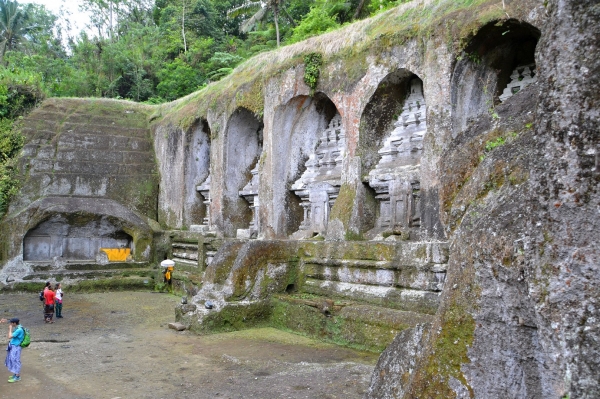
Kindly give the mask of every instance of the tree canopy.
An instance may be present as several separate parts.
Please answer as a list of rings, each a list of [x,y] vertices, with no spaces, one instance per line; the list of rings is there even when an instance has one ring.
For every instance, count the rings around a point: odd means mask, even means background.
[[[27,77],[45,96],[83,96],[121,98],[156,103],[179,98],[227,75],[240,63],[257,53],[295,42],[337,28],[356,19],[363,18],[408,0],[108,0],[82,0],[80,7],[91,15],[87,30],[65,40],[61,27],[69,15],[55,15],[42,6],[14,0],[0,0],[0,70]]]

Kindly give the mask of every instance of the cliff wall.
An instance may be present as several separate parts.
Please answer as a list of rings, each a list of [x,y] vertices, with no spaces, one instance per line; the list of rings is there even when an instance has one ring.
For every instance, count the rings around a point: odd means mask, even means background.
[[[600,396],[598,357],[598,179],[598,102],[600,11],[596,1],[415,1],[336,31],[253,58],[236,69],[233,74],[199,92],[169,104],[146,108],[121,107],[141,116],[130,130],[128,121],[106,114],[98,125],[123,127],[133,137],[145,136],[143,160],[126,185],[61,184],[52,177],[67,173],[78,179],[83,163],[47,162],[43,142],[70,132],[58,117],[43,114],[45,109],[87,105],[89,100],[51,100],[27,119],[29,143],[23,158],[33,172],[12,206],[4,230],[3,275],[27,276],[26,248],[46,248],[48,237],[63,237],[60,248],[86,235],[52,233],[69,226],[128,244],[137,258],[177,253],[183,265],[202,277],[188,306],[178,307],[178,318],[197,331],[238,328],[268,319],[279,326],[379,349],[393,340],[383,330],[401,331],[382,355],[368,398],[592,398]],[[315,87],[305,84],[305,55],[321,53],[320,77]],[[158,228],[187,231],[183,241],[145,241]],[[66,141],[80,150],[95,145],[77,135]],[[441,257],[415,250],[402,257],[406,248],[440,248]],[[46,119],[59,126],[42,138]],[[115,111],[124,103],[108,102],[105,109]],[[94,120],[90,109],[80,116],[85,122]],[[287,313],[304,318],[295,327]],[[120,176],[107,168],[99,176]],[[376,333],[376,341],[368,342],[368,330]],[[413,292],[434,301],[414,300]],[[338,331],[331,319],[347,327]],[[206,300],[214,301],[213,309],[206,310]]]

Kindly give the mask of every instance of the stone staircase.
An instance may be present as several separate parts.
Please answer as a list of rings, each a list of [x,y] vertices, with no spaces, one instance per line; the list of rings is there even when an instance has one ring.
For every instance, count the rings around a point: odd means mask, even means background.
[[[127,277],[131,276],[150,277],[156,273],[156,268],[151,264],[147,262],[117,262],[105,264],[99,264],[94,261],[87,261],[70,261],[58,268],[45,262],[27,262],[31,268],[32,272],[22,278],[26,281],[37,281],[42,282],[46,281],[69,280],[78,280],[105,279],[115,277]]]

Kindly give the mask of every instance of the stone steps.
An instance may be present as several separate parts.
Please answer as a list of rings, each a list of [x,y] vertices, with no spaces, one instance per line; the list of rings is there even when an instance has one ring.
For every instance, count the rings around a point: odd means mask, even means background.
[[[445,267],[443,269],[436,264],[434,267],[421,269],[416,267],[407,267],[400,269],[395,269],[375,267],[365,267],[365,265],[355,266],[332,267],[331,265],[323,265],[305,264],[304,269],[305,275],[312,280],[326,282],[335,282],[355,284],[360,284],[370,286],[393,287],[418,290],[438,292],[442,289],[446,274]]]
[[[280,327],[323,339],[336,343],[373,351],[381,351],[388,345],[399,332],[419,324],[430,323],[433,319],[432,315],[416,312],[388,308],[349,301],[340,301],[327,296],[302,296],[279,294],[272,297],[274,303],[271,321],[275,326]]]
[[[120,262],[113,262],[105,264],[100,264],[93,262],[85,262],[69,261],[63,267],[62,265],[60,270],[77,271],[117,270],[132,269],[148,269],[152,268],[152,265],[148,263]],[[46,262],[28,262],[35,272],[43,272],[56,270],[56,267],[50,265]]]
[[[134,275],[143,276],[149,276],[156,271],[149,268],[127,268],[125,269],[114,269],[92,270],[52,270],[35,272],[23,277],[23,280],[30,281],[38,281],[43,282],[49,280],[56,281],[58,276],[63,279],[80,280],[86,280],[102,278],[102,279],[121,276],[130,276]]]
[[[435,314],[439,303],[440,295],[438,292],[410,289],[405,289],[389,286],[359,284],[311,279],[307,279],[305,283],[302,287],[302,292],[320,296],[341,298],[379,306],[384,308],[418,312],[429,314]]]

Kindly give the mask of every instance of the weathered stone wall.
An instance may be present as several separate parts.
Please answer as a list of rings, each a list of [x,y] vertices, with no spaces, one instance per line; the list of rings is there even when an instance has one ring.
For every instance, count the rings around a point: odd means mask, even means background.
[[[506,58],[505,39],[492,43],[489,39],[520,30],[536,33],[527,26],[504,28],[494,33],[492,28],[484,29],[471,41],[477,62],[457,62],[454,72],[458,105],[453,110],[453,139],[441,147],[440,169],[442,214],[451,242],[448,276],[438,315],[428,335],[417,329],[407,335],[404,345],[397,341],[384,356],[374,375],[368,397],[387,398],[415,397],[504,398],[589,398],[598,396],[597,350],[598,332],[596,326],[598,231],[597,221],[598,111],[591,105],[597,95],[586,88],[598,86],[598,6],[593,2],[549,2],[544,9],[533,10],[523,19],[538,27],[541,33],[535,56],[538,83],[525,89],[501,105],[485,100],[484,83],[503,76],[490,74],[495,57]],[[407,352],[418,360],[410,363],[397,358]],[[500,136],[505,143],[495,148]],[[396,378],[385,375],[392,370]]]
[[[370,350],[380,351],[392,340],[396,333],[419,324],[431,322],[436,311],[446,272],[447,248],[444,243],[344,242],[299,241],[285,240],[226,240],[206,270],[201,288],[188,303],[177,307],[176,317],[190,329],[200,333],[215,331],[229,331],[256,325],[268,324],[343,344]]]
[[[597,1],[550,2],[547,10],[550,17],[539,45],[540,75],[545,77],[540,83],[541,96],[535,114],[535,141],[538,157],[530,176],[533,204],[531,221],[524,235],[531,237],[525,252],[525,269],[528,277],[529,293],[534,305],[541,346],[553,358],[557,372],[554,378],[560,382],[561,390],[572,398],[591,398],[600,396],[599,351],[600,332],[598,299],[600,295],[600,286],[598,282],[600,259],[600,219],[598,215],[600,172],[600,117],[598,108],[600,80],[600,7]]]
[[[27,138],[23,152],[21,167],[24,178],[21,194],[11,202],[8,213],[13,214],[22,210],[38,198],[50,196],[70,196],[113,199],[139,213],[155,219],[156,170],[154,166],[154,155],[148,128],[148,115],[150,109],[139,104],[105,100],[50,99],[26,118],[22,131]]]
[[[131,249],[131,260],[141,262],[150,260],[152,256],[153,230],[156,226],[157,172],[148,121],[150,108],[134,103],[105,100],[49,99],[24,120],[22,131],[26,140],[19,166],[22,189],[12,202],[2,225],[2,276],[12,280],[44,278],[44,273],[36,273],[36,268],[23,262],[23,251],[26,246],[25,260],[44,262],[52,265],[57,271],[63,269],[67,261],[96,261],[101,254],[100,247]]]
[[[7,220],[26,226],[8,236],[4,260],[14,267],[24,233],[54,213],[87,212],[97,204],[94,216],[118,215],[119,228],[134,237],[148,237],[145,217],[159,221],[163,228],[188,229],[210,214],[210,224],[196,234],[219,243],[209,249],[202,237],[172,234],[161,237],[158,253],[176,255],[192,271],[206,268],[202,287],[186,305],[178,308],[176,316],[197,332],[235,329],[266,322],[351,345],[380,349],[402,330],[376,370],[368,397],[491,398],[591,398],[599,396],[597,307],[598,289],[598,69],[599,9],[595,1],[485,1],[465,2],[418,0],[331,33],[255,57],[222,81],[176,102],[155,107],[151,126],[160,179],[158,194],[154,175],[134,174],[127,188],[144,192],[131,204],[118,185],[92,185],[78,178],[79,171],[99,167],[93,162],[78,167],[52,162],[52,148],[43,144],[60,133],[79,149],[97,148],[94,140],[83,140],[56,121],[50,131],[37,124],[30,133],[37,142],[25,149],[32,171]],[[410,230],[378,232],[378,241],[364,241],[379,215],[379,206],[366,178],[378,162],[379,152],[403,106],[405,78],[422,80],[427,126],[417,173],[420,222]],[[331,149],[328,172],[340,174],[329,182],[327,229],[305,241],[289,240],[303,221],[303,205],[291,186],[312,166],[307,161],[318,145],[342,145]],[[257,166],[257,240],[235,241],[238,230],[248,229],[254,212],[240,194]],[[303,81],[303,55],[320,51],[325,58],[314,94]],[[503,92],[508,83],[519,85],[518,67],[535,63],[520,92]],[[210,174],[211,180],[208,210],[194,190]],[[339,134],[324,139],[321,134],[339,112]],[[78,180],[68,186],[55,179],[66,170]],[[186,245],[198,238],[197,252],[188,254]],[[153,170],[154,162],[142,162],[145,172]],[[61,207],[54,208],[53,196],[61,196]],[[57,108],[73,100],[52,100]],[[33,125],[45,108],[29,117]],[[99,178],[115,175],[108,169]],[[93,160],[95,151],[82,152]],[[125,142],[142,144],[139,137]]]
[[[186,129],[170,124],[156,126],[154,130],[154,149],[160,174],[160,187],[158,199],[158,220],[165,228],[179,228],[201,223],[206,214],[206,210],[197,188],[208,176],[210,172],[210,129],[206,120],[197,120],[193,125]]]

